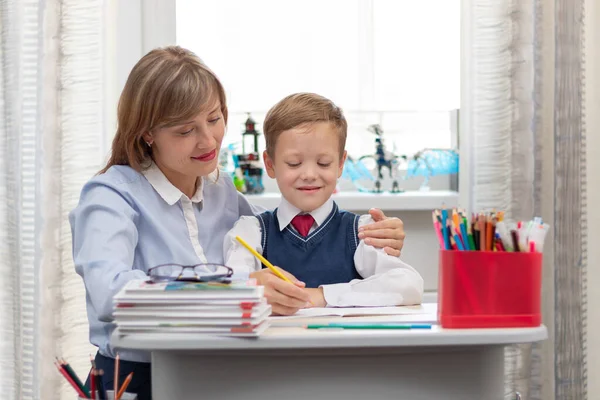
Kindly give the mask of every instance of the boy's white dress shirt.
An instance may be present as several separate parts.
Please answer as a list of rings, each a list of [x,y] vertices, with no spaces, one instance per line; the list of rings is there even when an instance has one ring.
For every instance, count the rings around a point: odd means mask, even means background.
[[[328,306],[346,307],[355,306],[387,306],[421,304],[423,292],[423,279],[417,271],[398,257],[390,256],[382,249],[378,249],[365,243],[361,240],[354,255],[354,261],[356,270],[363,279],[355,279],[350,282],[328,285],[323,285],[324,296]],[[262,266],[259,260],[255,257],[234,238],[238,235],[257,251],[262,254],[261,238],[262,234],[261,227],[257,217],[251,216],[242,216],[236,223],[232,230],[227,233],[224,242],[224,255],[225,265],[232,267],[238,273],[248,273],[260,270]],[[279,222],[279,229],[283,231],[300,211],[282,197],[281,202],[277,210],[277,218]],[[315,220],[310,232],[319,227],[329,215],[333,207],[333,201],[331,197],[325,204],[310,213]],[[360,227],[373,222],[371,215],[360,215],[358,226]],[[285,266],[278,266],[285,270]]]

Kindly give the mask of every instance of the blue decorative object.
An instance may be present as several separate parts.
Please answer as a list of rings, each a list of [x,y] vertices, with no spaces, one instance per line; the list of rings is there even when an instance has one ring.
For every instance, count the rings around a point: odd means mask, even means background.
[[[401,192],[398,182],[398,169],[401,159],[406,161],[407,157],[403,155],[398,156],[387,150],[383,140],[383,131],[379,124],[372,125],[367,129],[376,135],[375,142],[375,154],[371,155],[365,155],[359,158],[359,162],[363,162],[366,160],[370,159],[374,160],[377,170],[377,177],[375,180],[375,187],[374,192],[380,193],[382,190],[381,185],[381,181],[383,178],[382,170],[386,168],[388,169],[390,178],[392,179],[392,185],[391,192],[396,193]]]
[[[455,150],[449,149],[424,149],[414,155],[408,164],[406,179],[419,176],[425,177],[423,184],[421,186],[421,190],[429,190],[428,184],[431,176],[454,174],[459,172],[459,155]]]
[[[369,170],[365,166],[362,162],[358,160],[354,160],[351,156],[348,155],[345,161],[341,179],[345,179],[350,180],[357,189],[362,192],[370,192],[371,190],[363,186],[360,182],[366,180],[371,181],[375,181],[375,179]]]

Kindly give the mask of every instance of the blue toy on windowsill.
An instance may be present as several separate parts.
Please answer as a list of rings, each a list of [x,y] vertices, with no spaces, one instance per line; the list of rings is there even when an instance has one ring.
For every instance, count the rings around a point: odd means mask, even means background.
[[[432,176],[445,175],[458,173],[459,167],[459,155],[455,150],[449,149],[424,149],[414,155],[409,162],[405,179],[421,176],[425,178],[419,190],[429,190],[429,181]]]
[[[351,181],[358,191],[363,192],[371,192],[371,190],[363,186],[360,182],[363,181],[370,181],[374,183],[375,179],[369,170],[365,166],[362,162],[358,160],[354,160],[351,156],[348,155],[345,162],[341,178]]]
[[[376,135],[375,142],[375,154],[361,156],[356,162],[351,159],[346,165],[353,164],[349,167],[353,171],[360,171],[361,174],[350,178],[357,188],[361,191],[365,191],[378,193],[382,192],[383,169],[387,169],[392,182],[391,193],[401,193],[398,181],[398,170],[402,160],[406,161],[407,157],[403,155],[397,155],[387,150],[383,140],[383,131],[379,124],[370,125],[368,129]],[[368,189],[359,185],[358,180],[367,178],[367,173],[374,182],[374,189]],[[376,177],[373,177],[369,171],[370,168],[365,166],[365,162],[373,164],[377,172]]]

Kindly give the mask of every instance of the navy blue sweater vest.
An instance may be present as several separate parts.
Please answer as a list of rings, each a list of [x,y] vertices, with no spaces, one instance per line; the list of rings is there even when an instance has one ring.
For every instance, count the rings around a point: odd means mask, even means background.
[[[333,209],[327,218],[318,228],[306,237],[302,237],[291,225],[280,231],[277,216],[277,209],[258,215],[258,219],[261,225],[263,255],[273,264],[289,272],[302,281],[306,283],[306,287],[313,288],[328,284],[344,283],[361,278],[354,265],[354,255],[359,242],[357,234],[359,216],[349,212],[339,210],[334,201]]]

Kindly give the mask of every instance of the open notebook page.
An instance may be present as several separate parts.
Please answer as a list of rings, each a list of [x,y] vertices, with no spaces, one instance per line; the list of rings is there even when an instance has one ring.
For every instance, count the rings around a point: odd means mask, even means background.
[[[325,317],[337,316],[341,317],[360,316],[410,315],[429,314],[436,314],[437,303],[427,303],[422,305],[410,306],[386,307],[361,307],[339,308],[335,307],[315,308],[308,308],[299,310],[296,314],[289,316],[274,316],[269,318],[275,321],[280,320],[302,318]]]

